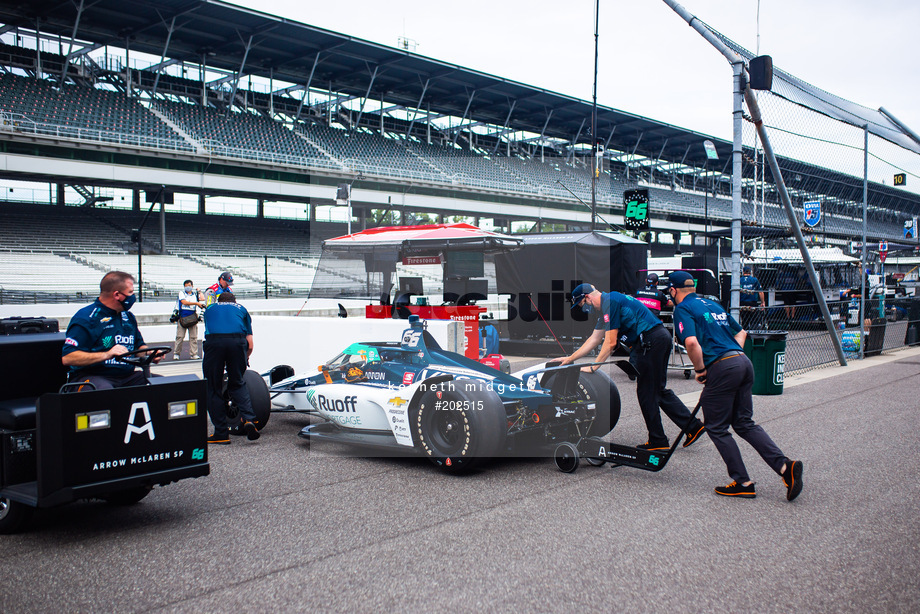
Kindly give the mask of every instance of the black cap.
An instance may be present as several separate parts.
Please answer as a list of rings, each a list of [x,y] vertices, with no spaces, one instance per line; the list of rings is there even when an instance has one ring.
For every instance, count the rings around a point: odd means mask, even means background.
[[[669,274],[667,288],[694,288],[695,286],[694,278],[688,273],[684,271],[676,271]]]
[[[233,283],[233,277],[231,273],[226,271],[220,274],[219,279],[223,279],[229,283]]]
[[[585,297],[595,291],[595,289],[591,284],[583,283],[576,287],[572,292],[572,305],[571,310],[578,306]]]

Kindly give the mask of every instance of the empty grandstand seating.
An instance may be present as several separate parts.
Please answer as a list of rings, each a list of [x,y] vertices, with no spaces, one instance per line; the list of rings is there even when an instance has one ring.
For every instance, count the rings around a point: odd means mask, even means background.
[[[70,84],[58,89],[47,81],[4,74],[0,76],[0,109],[12,114],[14,126],[19,130],[64,138],[74,138],[138,146],[191,151],[191,146],[165,124],[136,101],[116,92]]]

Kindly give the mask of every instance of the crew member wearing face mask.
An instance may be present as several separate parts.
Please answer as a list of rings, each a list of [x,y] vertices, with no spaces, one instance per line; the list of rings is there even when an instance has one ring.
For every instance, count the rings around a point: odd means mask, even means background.
[[[603,364],[621,340],[630,350],[630,356],[639,373],[637,380],[637,398],[650,435],[648,441],[636,447],[648,450],[668,450],[669,442],[662,425],[659,408],[687,434],[686,447],[695,442],[705,429],[701,421],[692,417],[688,409],[667,386],[667,365],[672,346],[671,335],[649,309],[635,298],[616,292],[602,293],[589,284],[581,284],[572,291],[572,309],[580,307],[587,313],[598,312],[599,316],[594,331],[580,348],[570,355],[561,359],[561,364],[569,364],[586,355],[599,344],[604,342],[594,362]],[[598,366],[586,366],[583,371],[597,370]]]
[[[120,271],[110,271],[100,281],[100,295],[93,303],[81,309],[70,319],[62,352],[62,364],[69,369],[69,382],[91,382],[97,390],[146,384],[142,371],[136,371],[134,366],[118,361],[116,357],[146,347],[134,316],[129,310],[136,300],[133,275]]]

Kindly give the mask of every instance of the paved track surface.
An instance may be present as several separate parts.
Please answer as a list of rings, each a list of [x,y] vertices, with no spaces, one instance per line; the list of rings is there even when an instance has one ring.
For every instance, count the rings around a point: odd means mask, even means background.
[[[908,350],[891,357],[867,360],[858,368],[825,370],[788,382],[783,396],[755,397],[755,417],[787,454],[805,461],[804,494],[790,504],[780,481],[744,442],[741,449],[759,491],[756,500],[718,498],[711,489],[728,481],[723,464],[707,437],[677,454],[661,473],[583,465],[575,474],[560,474],[549,459],[502,461],[472,475],[449,478],[422,459],[356,458],[334,446],[304,442],[295,435],[308,419],[296,414],[274,415],[260,440],[210,448],[211,476],[156,489],[138,505],[119,508],[99,502],[82,502],[37,513],[27,533],[2,537],[4,580],[0,585],[0,612],[51,611],[465,611],[772,612],[920,612],[920,479],[919,351]],[[646,440],[632,384],[617,370],[613,373],[623,396],[623,417],[609,439],[632,445]],[[691,406],[700,386],[677,376],[673,386]]]

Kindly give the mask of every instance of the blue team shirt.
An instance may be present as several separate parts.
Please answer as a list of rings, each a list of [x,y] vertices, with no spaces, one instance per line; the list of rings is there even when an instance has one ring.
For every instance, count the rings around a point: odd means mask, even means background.
[[[742,275],[740,279],[740,286],[741,290],[740,299],[740,303],[744,305],[759,305],[759,293],[762,289],[760,282],[754,275]]]
[[[601,314],[594,329],[609,331],[617,328],[621,340],[627,345],[632,345],[639,337],[643,333],[661,324],[660,320],[654,316],[650,310],[635,298],[614,291],[607,293],[602,293],[601,308]]]
[[[134,315],[128,311],[118,312],[107,307],[97,299],[94,303],[82,308],[71,318],[66,333],[66,337],[62,350],[62,356],[78,351],[93,352],[104,352],[119,344],[132,351],[145,345]],[[112,358],[101,363],[84,367],[70,367],[70,373],[72,377],[91,375],[123,375],[134,371],[135,367]]]
[[[204,312],[205,335],[214,334],[231,334],[252,335],[251,317],[246,308],[239,304],[227,302],[225,303],[214,303],[207,307]]]
[[[704,365],[707,367],[726,352],[742,350],[733,336],[743,328],[720,305],[709,300],[698,297],[696,293],[690,293],[675,307],[673,318],[676,334],[681,342],[690,337],[696,337],[702,349]]]

